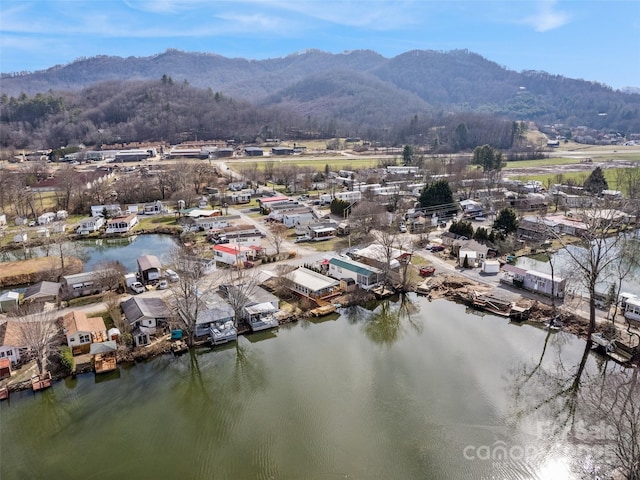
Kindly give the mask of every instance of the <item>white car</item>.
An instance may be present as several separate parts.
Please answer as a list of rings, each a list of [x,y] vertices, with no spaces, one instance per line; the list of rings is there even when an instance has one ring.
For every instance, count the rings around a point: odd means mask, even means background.
[[[174,271],[170,269],[166,269],[168,270],[165,270],[165,275],[167,279],[171,282],[177,282],[179,279],[179,275]]]
[[[157,289],[159,290],[163,290],[168,288],[168,281],[165,279],[160,279],[159,284],[158,282]]]
[[[139,282],[135,282],[130,285],[130,288],[134,293],[139,294],[145,292],[145,287]]]

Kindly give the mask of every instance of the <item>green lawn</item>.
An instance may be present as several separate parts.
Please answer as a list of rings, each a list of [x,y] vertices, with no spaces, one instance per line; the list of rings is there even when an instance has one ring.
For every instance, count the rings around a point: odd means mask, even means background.
[[[628,169],[610,168],[612,169],[604,169],[603,172],[608,184],[609,189],[616,190],[621,190],[626,195],[626,189],[624,184],[618,186],[617,177],[619,171],[623,171]],[[545,186],[548,182],[550,178],[552,183],[557,183],[556,175],[543,174],[541,175],[520,175],[513,178],[523,181],[532,180],[537,180],[542,182]],[[562,172],[563,183],[570,179],[575,180],[578,184],[582,184],[591,172]]]

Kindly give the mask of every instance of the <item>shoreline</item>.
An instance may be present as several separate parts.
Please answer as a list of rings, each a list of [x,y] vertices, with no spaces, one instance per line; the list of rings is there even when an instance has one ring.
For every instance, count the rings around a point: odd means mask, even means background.
[[[470,288],[488,293],[493,290],[487,286],[460,275],[448,273],[431,278],[436,279],[429,295],[430,300],[445,300],[464,304],[474,309],[466,299],[466,294]],[[116,355],[118,365],[131,365],[167,354],[172,354],[170,336],[166,333],[144,348],[133,349],[119,345]],[[514,303],[529,309],[529,316],[520,322],[503,317],[511,323],[528,324],[538,328],[546,328],[549,320],[555,315],[553,307],[537,299],[529,299],[518,294],[519,301]],[[587,341],[588,319],[569,311],[562,305],[555,310],[560,317],[563,326],[560,330]],[[53,381],[59,381],[66,378],[95,371],[91,362],[82,364],[72,373],[62,372],[59,364],[50,370]],[[297,322],[302,319],[314,317],[310,312],[297,309],[281,317],[279,321],[280,325]],[[342,307],[357,305],[364,301],[376,300],[373,294],[363,297],[354,298],[348,294],[336,298]],[[30,379],[13,382],[9,379],[3,386],[11,393],[30,389],[31,385]],[[639,364],[639,354],[637,347],[634,357],[623,365],[630,368],[637,368]],[[595,333],[605,333],[607,325],[597,321]],[[206,339],[195,343],[191,348],[197,348],[211,344]],[[480,309],[475,309],[487,315],[499,315]],[[243,329],[238,335],[253,333],[248,329]],[[28,363],[20,368],[32,369]]]

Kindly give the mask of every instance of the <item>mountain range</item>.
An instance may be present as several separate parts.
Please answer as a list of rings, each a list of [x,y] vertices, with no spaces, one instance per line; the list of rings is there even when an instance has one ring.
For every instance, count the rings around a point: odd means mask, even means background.
[[[624,132],[640,132],[640,94],[618,91],[602,84],[535,71],[515,72],[467,50],[443,51],[410,51],[389,59],[371,50],[359,50],[337,54],[311,50],[274,59],[252,60],[225,57],[209,53],[190,53],[171,49],[160,54],[147,57],[127,57],[101,56],[79,59],[69,64],[40,71],[2,75],[0,93],[12,96],[49,92],[77,91],[102,82],[114,81],[129,82],[160,79],[165,75],[175,83],[183,83],[261,106],[276,106],[293,109],[298,114],[323,119],[332,118],[349,123],[376,127],[406,120],[414,115],[441,115],[450,112],[470,112],[496,115],[508,119],[587,126]]]

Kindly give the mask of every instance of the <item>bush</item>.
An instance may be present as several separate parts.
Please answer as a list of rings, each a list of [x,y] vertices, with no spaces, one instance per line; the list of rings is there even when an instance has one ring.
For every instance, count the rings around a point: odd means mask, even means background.
[[[67,373],[72,373],[75,369],[75,361],[71,349],[67,346],[63,346],[60,351],[61,363]]]

